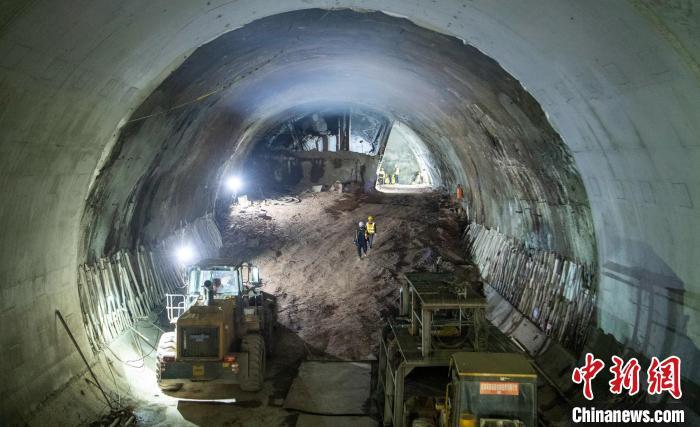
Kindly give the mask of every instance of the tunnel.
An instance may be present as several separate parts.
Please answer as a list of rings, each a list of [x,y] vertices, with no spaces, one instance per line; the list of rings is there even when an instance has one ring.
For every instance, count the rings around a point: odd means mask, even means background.
[[[185,421],[199,425],[301,425],[303,416],[280,409],[276,379],[266,404],[247,407],[244,419],[227,412],[217,418],[178,395],[155,393],[154,354],[160,327],[137,328],[137,323],[166,313],[165,294],[181,286],[177,256],[223,257],[260,264],[266,292],[277,295],[285,353],[314,353],[330,360],[376,360],[380,323],[393,315],[402,274],[423,264],[471,267],[487,292],[489,321],[529,355],[548,388],[537,409],[544,424],[570,425],[569,408],[586,404],[571,374],[591,353],[609,363],[611,356],[639,359],[644,374],[651,360],[677,356],[682,363],[678,378],[684,397],[647,394],[621,401],[609,393],[605,381],[596,386],[597,407],[682,409],[686,423],[697,423],[699,316],[697,251],[700,225],[698,212],[700,77],[700,20],[693,2],[457,1],[320,1],[236,2],[205,0],[168,2],[8,2],[0,13],[0,143],[2,255],[1,339],[4,361],[0,418],[4,425],[95,425],[127,404],[137,425],[168,425]],[[369,251],[369,264],[358,264],[350,236],[366,210],[376,215],[380,247]],[[268,377],[293,375],[270,361]],[[97,281],[105,292],[114,283],[116,296],[95,295]],[[148,285],[168,289],[148,296]],[[454,204],[457,184],[464,193]]]

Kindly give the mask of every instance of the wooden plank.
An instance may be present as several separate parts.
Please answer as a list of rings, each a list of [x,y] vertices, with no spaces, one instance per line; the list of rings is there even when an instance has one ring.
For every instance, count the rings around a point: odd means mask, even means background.
[[[78,266],[78,290],[81,306],[83,321],[91,346],[95,351],[99,346],[99,337],[95,328],[95,323],[92,314],[92,305],[88,295],[87,284],[84,271],[82,266]]]
[[[138,311],[141,316],[147,316],[150,310],[148,308],[143,296],[142,286],[140,286],[133,269],[131,258],[127,250],[123,250],[121,257],[121,264],[130,286],[129,287],[133,296],[135,306],[138,307]]]
[[[142,279],[147,298],[149,308],[154,308],[156,298],[154,294],[155,290],[152,283],[151,279],[144,261],[143,254],[144,250],[142,246],[137,252],[136,256],[140,274]]]

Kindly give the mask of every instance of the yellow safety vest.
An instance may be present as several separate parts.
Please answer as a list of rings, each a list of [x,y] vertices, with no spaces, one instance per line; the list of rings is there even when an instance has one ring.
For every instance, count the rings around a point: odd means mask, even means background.
[[[375,223],[369,223],[369,221],[366,225],[367,233],[370,234],[374,234],[375,232]]]

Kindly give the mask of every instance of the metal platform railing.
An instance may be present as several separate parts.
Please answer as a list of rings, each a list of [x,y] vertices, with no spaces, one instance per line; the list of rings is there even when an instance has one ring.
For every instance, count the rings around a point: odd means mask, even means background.
[[[166,294],[166,310],[168,318],[171,323],[177,320],[177,318],[181,315],[196,301],[199,296],[198,294]]]

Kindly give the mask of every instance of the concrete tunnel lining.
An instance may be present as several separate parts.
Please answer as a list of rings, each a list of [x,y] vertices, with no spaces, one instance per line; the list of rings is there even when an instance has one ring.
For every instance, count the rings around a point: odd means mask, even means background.
[[[589,194],[597,238],[598,263],[601,267],[598,325],[621,341],[648,354],[684,352],[687,372],[694,371],[698,359],[692,352],[698,341],[696,249],[698,245],[698,173],[697,122],[692,119],[698,108],[697,46],[692,43],[695,27],[675,18],[673,13],[643,1],[581,6],[575,2],[502,4],[445,2],[428,7],[396,1],[334,4],[385,10],[466,40],[494,59],[519,80],[542,105],[555,128],[570,147]],[[81,327],[75,284],[80,215],[96,165],[119,124],[194,48],[220,34],[262,16],[310,6],[303,1],[280,4],[211,4],[184,2],[175,8],[154,3],[144,10],[139,2],[115,4],[93,3],[84,7],[80,20],[73,20],[74,7],[58,2],[30,5],[5,19],[0,45],[7,53],[0,65],[0,84],[9,101],[2,110],[2,196],[3,250],[2,325],[21,323],[37,331],[37,340],[27,340],[4,327],[1,337],[6,357],[15,368],[12,377],[5,373],[3,412],[17,417],[18,401],[33,401],[60,387],[82,370],[78,357],[58,335],[53,310],[60,307],[76,331]],[[36,376],[33,362],[43,350],[52,368]],[[656,315],[644,310],[636,291],[657,301]],[[619,282],[614,272],[626,274],[633,281]],[[96,28],[96,38],[83,36]],[[323,8],[331,3],[311,2]],[[25,292],[28,287],[41,292]]]

